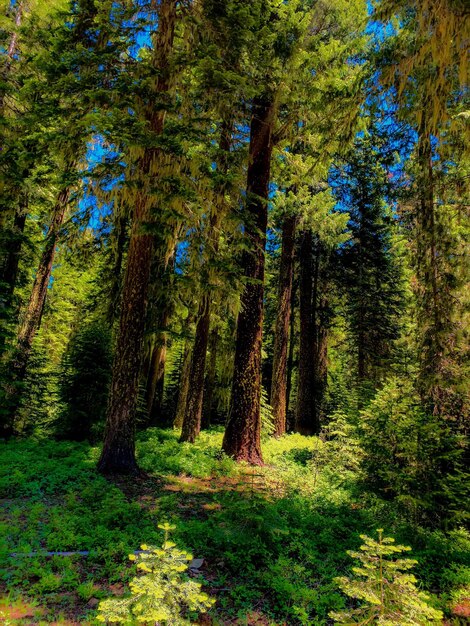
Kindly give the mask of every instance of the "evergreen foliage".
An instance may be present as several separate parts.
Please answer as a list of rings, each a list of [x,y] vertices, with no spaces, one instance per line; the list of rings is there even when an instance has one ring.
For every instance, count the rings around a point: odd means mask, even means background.
[[[215,601],[200,590],[202,585],[181,575],[186,572],[193,557],[188,552],[177,549],[175,543],[168,539],[169,531],[175,530],[176,526],[165,523],[157,526],[165,532],[165,540],[160,549],[142,544],[140,553],[128,555],[131,561],[135,561],[139,575],[133,578],[129,584],[132,595],[128,598],[103,600],[100,604],[98,619],[103,622],[131,624],[151,621],[169,626],[184,626],[192,623],[184,617],[188,610],[192,612],[203,613],[212,607]]]
[[[60,392],[61,398],[64,405],[63,414],[59,419],[56,425],[57,437],[78,441],[89,440],[96,440],[102,434],[111,369],[111,337],[108,329],[103,323],[92,322],[87,326],[81,327],[71,338],[63,360],[60,382],[61,387]]]
[[[468,239],[470,197],[468,48],[470,13],[461,0],[272,0],[0,0],[0,441],[6,469],[0,480],[8,520],[0,526],[0,555],[9,563],[0,591],[20,592],[52,606],[46,620],[66,602],[64,621],[94,622],[94,609],[113,580],[133,577],[121,561],[143,534],[156,544],[155,514],[171,517],[179,545],[191,546],[206,559],[208,588],[218,596],[214,622],[325,624],[330,611],[342,612],[346,601],[331,581],[346,568],[344,553],[358,533],[388,524],[399,541],[414,546],[417,578],[450,620],[468,612],[468,537],[459,527],[468,522],[470,447]],[[196,583],[186,577],[187,557],[166,539],[164,548],[139,555],[134,594],[102,604],[125,619],[159,621],[192,619],[191,607],[209,608]],[[379,536],[360,551],[365,580],[343,582],[350,593],[376,594],[376,563],[387,569],[390,595],[364,607],[353,597],[351,619],[420,621],[417,611],[435,619],[423,600],[391,540]],[[43,549],[90,551],[85,561],[62,556],[24,556]]]
[[[359,551],[348,551],[349,555],[359,561],[360,565],[353,568],[356,578],[338,577],[334,580],[347,595],[364,603],[362,607],[341,612],[333,612],[329,615],[339,624],[362,624],[373,623],[385,626],[404,625],[421,625],[441,622],[443,616],[441,612],[428,605],[429,597],[416,587],[417,578],[407,572],[416,565],[417,561],[401,556],[403,552],[410,551],[410,547],[396,544],[393,538],[383,536],[383,529],[377,529],[378,539],[374,539],[365,535],[360,536],[364,542]]]

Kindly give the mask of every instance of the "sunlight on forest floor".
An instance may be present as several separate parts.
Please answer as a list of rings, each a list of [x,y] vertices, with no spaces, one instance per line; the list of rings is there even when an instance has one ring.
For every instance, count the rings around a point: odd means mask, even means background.
[[[388,532],[413,547],[413,556],[420,561],[416,571],[424,587],[433,593],[433,603],[446,611],[448,625],[465,622],[469,607],[464,591],[470,569],[468,536],[462,531],[448,534],[414,529],[388,504],[364,492],[352,475],[333,458],[320,462],[317,452],[322,443],[313,438],[291,435],[264,444],[265,466],[259,469],[237,464],[220,454],[221,432],[203,433],[197,445],[178,444],[176,432],[151,429],[142,434],[138,445],[138,459],[148,475],[140,479],[118,478],[108,481],[93,470],[98,450],[85,444],[21,441],[1,445],[0,492],[4,514],[0,531],[2,560],[7,564],[1,578],[5,598],[0,605],[4,624],[95,624],[96,608],[102,598],[123,593],[133,573],[126,556],[144,542],[158,546],[163,538],[156,525],[166,518],[176,525],[173,541],[204,561],[201,570],[205,590],[218,599],[214,608],[198,623],[271,626],[330,623],[327,612],[343,608],[345,599],[332,580],[338,573],[350,571],[351,561],[345,551],[359,546],[359,533],[372,532],[379,525],[384,525]],[[20,556],[32,552],[89,550],[89,556]]]

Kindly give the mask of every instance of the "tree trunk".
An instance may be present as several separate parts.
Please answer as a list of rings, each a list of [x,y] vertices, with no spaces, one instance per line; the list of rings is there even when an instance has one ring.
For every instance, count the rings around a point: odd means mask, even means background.
[[[323,292],[325,288],[324,282],[320,274],[322,251],[322,247],[317,237],[315,249],[313,293],[312,304],[313,346],[313,360],[312,364],[313,386],[313,402],[312,411],[314,424],[317,426],[316,435],[320,430],[321,411],[324,393],[326,387],[327,369],[327,344],[328,332],[326,324],[326,314],[327,300]]]
[[[64,219],[70,193],[70,188],[66,187],[60,193],[53,211],[52,218],[45,240],[44,248],[36,274],[27,308],[19,330],[17,351],[14,364],[15,378],[18,382],[24,380],[34,338],[39,329],[44,308],[47,292],[50,282],[57,242]]]
[[[182,428],[187,402],[187,398],[190,381],[191,357],[191,351],[192,343],[190,339],[188,338],[185,343],[183,358],[183,362],[181,370],[179,391],[175,418],[173,424],[174,428],[178,429]],[[192,322],[192,316],[188,316],[188,321],[187,323],[188,329]]]
[[[151,269],[155,245],[155,236],[145,231],[145,226],[153,221],[153,205],[144,188],[137,192],[131,231],[127,262],[122,291],[120,323],[114,360],[103,449],[97,468],[104,473],[135,473],[139,472],[135,457],[135,412],[138,395],[139,378],[144,337]],[[170,88],[170,56],[172,51],[176,16],[176,0],[161,0],[159,7],[157,40],[153,44],[154,69],[158,72],[157,93],[167,93]],[[159,153],[157,148],[147,147],[139,164],[139,170],[143,180],[156,173]],[[162,135],[166,111],[151,107],[148,113],[149,127],[154,136]]]
[[[317,426],[319,433],[320,427],[321,417],[323,401],[327,383],[327,360],[328,330],[326,317],[327,301],[326,296],[320,292],[326,287],[321,282],[320,273],[320,263],[321,249],[318,244],[315,265],[315,274],[313,304],[314,347],[313,362],[312,366],[314,379],[313,385],[314,395],[314,402],[313,407],[314,421]]]
[[[216,379],[216,375],[218,336],[218,330],[213,328],[210,334],[208,347],[210,358],[204,386],[204,397],[202,422],[201,427],[204,429],[208,429],[212,422],[212,408]]]
[[[161,416],[161,411],[162,407],[165,369],[167,350],[167,345],[166,328],[169,322],[170,312],[167,306],[164,305],[159,322],[159,330],[155,335],[151,350],[149,364],[149,369],[147,375],[146,398],[146,403],[147,411],[151,424],[156,424]]]
[[[314,329],[312,315],[313,283],[313,265],[312,261],[313,247],[313,240],[311,231],[305,231],[302,236],[300,251],[300,294],[299,298],[300,310],[300,335],[299,358],[298,385],[296,416],[296,431],[304,435],[312,435],[318,432],[318,427],[314,410],[314,384],[313,365]]]
[[[279,437],[286,433],[287,390],[287,367],[292,288],[295,239],[296,216],[289,216],[284,220],[282,234],[282,247],[280,264],[279,281],[278,311],[276,321],[273,363],[273,369],[270,404],[271,404],[275,427],[274,436]]]
[[[181,441],[194,442],[200,432],[201,426],[204,391],[204,377],[211,316],[212,289],[202,284],[200,289],[203,293],[199,307],[194,346],[191,359],[190,382],[187,399],[187,404],[182,427]],[[225,189],[225,182],[222,182],[218,191],[218,198],[215,202],[215,207],[210,216],[209,225],[207,236],[209,249],[215,258],[219,248],[220,224],[226,212]],[[228,172],[228,154],[230,150],[232,134],[232,123],[229,119],[222,122],[219,149],[218,167],[223,176]]]
[[[115,226],[116,246],[112,274],[110,278],[112,282],[109,299],[109,305],[107,313],[107,321],[112,328],[117,317],[117,313],[120,305],[121,285],[121,277],[126,241],[127,218],[122,216],[117,219]]]
[[[192,355],[186,409],[184,417],[180,441],[185,441],[194,443],[200,431],[203,400],[204,378],[206,357],[209,334],[210,322],[210,295],[206,294],[202,297],[199,309],[199,317],[196,328],[195,339]]]
[[[287,367],[286,399],[286,428],[288,431],[293,429],[294,424],[288,422],[290,407],[290,402],[292,390],[292,383],[294,364],[295,331],[295,307],[296,285],[295,281],[293,281],[290,306],[290,317],[289,340]],[[295,250],[294,255],[295,257]]]
[[[247,176],[247,186],[245,234],[249,242],[249,249],[243,253],[241,263],[246,281],[241,298],[241,309],[238,317],[231,404],[228,422],[223,441],[223,448],[226,453],[237,460],[243,460],[253,464],[263,464],[260,440],[261,422],[260,413],[261,377],[261,353],[262,337],[265,249],[266,237],[269,182],[272,151],[273,147],[272,134],[275,117],[275,106],[273,98],[257,97],[253,102],[250,133],[249,162]]]

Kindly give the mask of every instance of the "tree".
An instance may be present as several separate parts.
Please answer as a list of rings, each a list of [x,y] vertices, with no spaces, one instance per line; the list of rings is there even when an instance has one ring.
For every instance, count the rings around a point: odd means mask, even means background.
[[[247,197],[245,209],[245,234],[249,243],[249,249],[243,255],[241,264],[246,282],[241,299],[241,310],[238,317],[236,345],[230,414],[224,437],[223,448],[226,453],[238,460],[244,460],[254,464],[262,464],[260,439],[261,431],[260,406],[261,388],[261,354],[264,274],[264,253],[267,223],[267,203],[273,140],[272,136],[276,112],[275,96],[270,94],[253,98],[250,132],[249,162],[247,176]]]
[[[288,399],[287,390],[289,333],[290,325],[295,243],[295,236],[297,216],[291,215],[284,219],[282,227],[282,245],[279,275],[278,300],[278,311],[276,321],[272,381],[270,402],[272,409],[275,428],[274,435],[278,437],[286,433],[286,419]]]
[[[61,380],[61,398],[65,405],[64,411],[56,426],[57,435],[61,438],[79,441],[96,439],[99,433],[98,428],[104,422],[112,360],[111,347],[111,339],[109,331],[105,325],[99,322],[93,322],[85,326],[81,326],[71,339],[64,358]]]
[[[341,169],[339,184],[336,188],[337,197],[349,212],[350,219],[348,225],[352,235],[350,240],[339,249],[341,264],[342,287],[346,295],[346,316],[353,348],[358,381],[370,381],[376,385],[392,361],[394,342],[400,335],[400,317],[404,306],[402,282],[401,262],[394,248],[393,241],[394,218],[387,203],[392,201],[388,171],[388,166],[392,165],[388,153],[380,150],[381,135],[373,130],[357,139],[345,164]]]
[[[295,430],[305,435],[317,434],[319,430],[319,423],[314,411],[314,378],[312,368],[313,364],[314,330],[312,315],[313,281],[313,236],[311,231],[307,230],[302,233],[299,256],[300,267],[299,298],[300,333],[298,386],[296,411]]]
[[[135,459],[134,422],[142,355],[151,267],[155,249],[155,235],[148,231],[148,225],[154,221],[157,208],[154,195],[149,194],[149,179],[157,174],[162,158],[162,149],[147,144],[136,164],[135,178],[143,185],[136,193],[125,272],[122,289],[122,305],[114,361],[103,449],[98,465],[100,471],[106,473],[112,472],[135,473],[139,471]],[[153,74],[159,76],[153,82],[151,91],[141,113],[146,128],[155,141],[163,134],[166,110],[171,100],[170,95],[174,77],[174,70],[171,59],[177,19],[177,0],[161,0],[158,4],[158,27],[154,34],[150,65]],[[154,98],[161,104],[156,109]]]
[[[213,290],[211,286],[212,278],[210,268],[211,261],[218,256],[221,223],[228,210],[226,195],[228,191],[227,178],[229,164],[228,159],[232,138],[232,123],[224,120],[221,125],[217,165],[218,187],[212,207],[206,234],[209,257],[205,265],[210,267],[201,273],[202,282],[201,289],[201,298],[198,311],[194,342],[189,369],[189,379],[190,383],[186,399],[186,404],[182,428],[181,441],[194,442],[200,432],[203,406],[205,364],[210,332],[211,311],[213,295]]]
[[[390,558],[411,549],[407,546],[396,545],[393,538],[383,536],[383,529],[378,529],[378,541],[363,534],[361,538],[364,542],[359,551],[348,551],[348,555],[360,561],[360,566],[353,568],[359,579],[340,577],[334,579],[346,595],[366,603],[361,607],[329,614],[339,624],[356,624],[373,623],[389,626],[400,624],[421,625],[442,620],[442,613],[428,605],[428,596],[416,587],[417,578],[407,573],[418,561],[406,558]]]

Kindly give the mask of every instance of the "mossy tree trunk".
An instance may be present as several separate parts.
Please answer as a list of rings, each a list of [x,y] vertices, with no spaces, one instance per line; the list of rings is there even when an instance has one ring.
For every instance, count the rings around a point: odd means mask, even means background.
[[[270,402],[272,409],[275,430],[273,434],[277,437],[282,436],[286,431],[287,391],[287,368],[292,289],[295,242],[296,216],[289,216],[284,219],[282,234],[282,245],[279,276],[278,309],[276,321],[274,345],[273,368]]]
[[[260,414],[261,374],[261,360],[265,251],[270,170],[273,145],[272,135],[276,109],[273,97],[256,97],[253,102],[250,130],[249,162],[247,176],[246,218],[244,223],[245,235],[249,242],[249,249],[243,253],[241,263],[245,279],[245,284],[241,299],[241,309],[238,316],[233,379],[230,412],[223,442],[223,450],[230,456],[236,459],[259,465],[263,463],[260,440],[261,423]]]
[[[137,192],[132,223],[125,275],[122,290],[120,318],[107,414],[103,449],[98,465],[99,472],[108,473],[135,473],[139,471],[135,457],[135,413],[138,394],[151,270],[155,249],[155,236],[146,228],[154,219],[154,203],[143,188]],[[171,68],[170,58],[173,46],[177,4],[176,0],[163,0],[159,3],[158,30],[153,49],[154,66],[159,75],[155,91],[161,95],[170,91]],[[142,180],[152,176],[156,169],[159,155],[158,148],[146,147],[138,168]],[[155,137],[161,135],[164,128],[165,110],[150,107],[147,116],[150,130]]]
[[[211,302],[213,294],[211,288],[201,285],[203,292],[199,306],[194,345],[192,353],[189,379],[190,381],[187,398],[187,403],[182,428],[181,441],[194,442],[199,434],[201,427],[204,392],[204,377],[211,318]],[[208,246],[216,258],[219,248],[220,224],[227,210],[225,198],[225,184],[221,183],[214,208],[210,216],[208,232]],[[228,155],[230,150],[232,134],[232,121],[225,120],[222,124],[219,151],[218,166],[222,176],[226,175],[228,170]]]
[[[201,427],[205,429],[209,428],[212,422],[213,401],[216,382],[217,370],[217,358],[218,336],[218,332],[217,328],[213,328],[210,334],[208,347],[209,355],[210,356],[204,386],[204,392],[203,411]]]
[[[47,293],[51,277],[56,248],[67,209],[70,192],[70,188],[66,187],[60,192],[52,214],[52,218],[45,239],[44,247],[36,273],[29,301],[19,329],[17,350],[14,363],[15,379],[21,382],[25,377],[34,338],[40,327]]]
[[[185,341],[181,371],[179,382],[179,390],[177,404],[173,426],[174,428],[178,429],[182,428],[186,408],[188,391],[190,382],[191,356],[192,342],[189,338]],[[188,316],[187,327],[189,328],[192,322],[192,316]]]
[[[206,356],[209,335],[210,323],[210,294],[204,294],[201,301],[195,335],[195,340],[192,353],[189,377],[189,387],[187,396],[186,407],[180,440],[194,443],[200,432],[203,400],[204,379]]]

